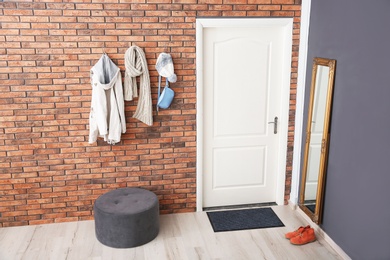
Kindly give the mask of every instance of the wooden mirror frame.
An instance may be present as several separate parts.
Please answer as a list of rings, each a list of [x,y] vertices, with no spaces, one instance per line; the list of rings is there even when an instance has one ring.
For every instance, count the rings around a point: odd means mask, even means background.
[[[313,62],[312,77],[310,99],[308,114],[306,137],[304,160],[301,182],[299,202],[299,206],[311,219],[314,223],[320,224],[322,221],[324,191],[328,153],[329,139],[329,130],[331,110],[334,82],[334,77],[336,60],[316,57]],[[321,150],[319,164],[317,191],[315,199],[315,209],[313,213],[305,204],[305,193],[308,170],[308,163],[312,126],[313,108],[315,97],[316,86],[318,66],[324,66],[329,67],[326,101],[322,135]]]

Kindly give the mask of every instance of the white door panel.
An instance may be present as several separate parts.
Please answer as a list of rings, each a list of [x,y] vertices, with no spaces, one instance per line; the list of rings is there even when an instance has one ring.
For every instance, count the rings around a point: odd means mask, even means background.
[[[214,164],[213,187],[214,190],[228,188],[246,186],[264,186],[265,182],[264,175],[264,171],[266,152],[265,147],[251,147],[245,148],[239,147],[237,148],[217,148],[213,150],[213,160]],[[241,173],[230,176],[230,178],[225,178],[225,172],[234,172]],[[253,163],[248,167],[247,161],[257,161],[257,163]],[[261,173],[254,175],[249,173],[255,171]]]
[[[269,44],[262,44],[242,37],[214,44],[214,55],[213,59],[214,63],[214,91],[213,95],[214,99],[214,129],[216,137],[230,135],[264,135],[266,130],[264,123],[267,119],[266,112],[268,95],[267,88],[258,87],[261,83],[267,85],[266,79],[268,78],[268,61],[255,64],[264,57],[268,58],[269,50]],[[257,120],[243,115],[251,115],[252,111],[256,111]],[[249,50],[255,50],[253,53]]]

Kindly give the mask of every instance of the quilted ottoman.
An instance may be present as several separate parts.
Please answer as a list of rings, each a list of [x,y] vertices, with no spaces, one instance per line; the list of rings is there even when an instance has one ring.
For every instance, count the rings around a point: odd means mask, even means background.
[[[158,235],[159,229],[159,205],[157,196],[152,192],[139,188],[121,188],[106,193],[100,196],[95,202],[94,207],[95,229],[97,239],[103,244],[110,247],[119,248],[130,248],[139,246],[147,243],[151,241]]]

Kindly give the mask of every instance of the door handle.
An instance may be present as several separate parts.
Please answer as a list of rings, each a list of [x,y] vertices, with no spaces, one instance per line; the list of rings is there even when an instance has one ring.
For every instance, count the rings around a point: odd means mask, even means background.
[[[277,134],[278,128],[278,117],[275,117],[273,122],[268,122],[268,124],[274,124],[274,134]]]

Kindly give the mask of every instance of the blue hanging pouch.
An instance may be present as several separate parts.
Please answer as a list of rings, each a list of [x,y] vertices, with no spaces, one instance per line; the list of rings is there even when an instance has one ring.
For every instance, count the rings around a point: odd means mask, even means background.
[[[161,78],[161,76],[159,76],[158,95],[157,107],[157,111],[160,109],[158,108],[166,109],[169,107],[174,97],[174,92],[169,86],[168,79],[166,79],[166,85],[163,90],[160,96]]]

